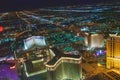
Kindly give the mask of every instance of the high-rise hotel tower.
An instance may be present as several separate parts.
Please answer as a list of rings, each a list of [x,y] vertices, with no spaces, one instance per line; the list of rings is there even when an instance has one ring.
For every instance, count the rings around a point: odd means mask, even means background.
[[[107,39],[106,44],[107,51],[106,58],[107,62],[106,63],[106,67],[110,69],[114,68],[119,69],[120,69],[120,36],[114,35],[110,35],[110,37],[111,38]]]

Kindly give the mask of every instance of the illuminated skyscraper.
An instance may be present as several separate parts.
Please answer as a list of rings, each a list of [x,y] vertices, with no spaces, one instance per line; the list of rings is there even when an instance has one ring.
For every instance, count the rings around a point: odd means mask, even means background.
[[[120,36],[118,36],[114,35],[113,37],[113,35],[107,40],[106,44],[107,42],[106,46],[107,44],[106,49],[107,47],[107,56],[106,54],[107,65],[106,63],[107,68],[111,69],[112,68],[120,69]]]
[[[102,34],[98,34],[96,33],[92,34],[86,33],[85,40],[85,45],[89,47],[87,48],[91,48],[89,49],[94,48],[99,48],[104,47],[104,35]]]

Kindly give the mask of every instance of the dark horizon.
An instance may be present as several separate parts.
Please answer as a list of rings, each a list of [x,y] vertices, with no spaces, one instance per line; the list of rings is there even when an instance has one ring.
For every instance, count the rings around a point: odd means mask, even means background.
[[[34,9],[38,8],[53,7],[60,6],[75,5],[82,5],[89,4],[104,3],[102,4],[107,3],[114,1],[115,2],[120,0],[43,0],[45,1],[41,0],[1,0],[0,3],[0,12],[14,11],[19,10],[17,11],[22,10]]]

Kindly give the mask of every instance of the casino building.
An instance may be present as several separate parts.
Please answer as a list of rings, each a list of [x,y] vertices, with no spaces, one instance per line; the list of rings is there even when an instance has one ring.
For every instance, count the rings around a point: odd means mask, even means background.
[[[24,44],[23,49],[23,51],[19,51],[22,56],[20,57],[24,59],[23,66],[23,71],[25,72],[21,73],[24,75],[24,79],[35,80],[66,80],[80,80],[82,77],[82,70],[81,63],[82,58],[80,54],[77,50],[75,50],[68,52],[65,53],[64,51],[57,47],[56,46],[52,46],[46,47],[45,37],[43,36],[32,36],[23,40]]]
[[[81,63],[80,65],[81,61],[81,57],[82,56],[78,55],[64,54],[58,49],[54,47],[50,49],[51,53],[55,55],[54,56],[46,65],[47,69],[47,73],[48,77],[47,80],[80,80],[80,79],[82,76]]]
[[[95,48],[99,48],[104,47],[104,35],[103,34],[93,33],[86,33],[85,38],[85,46],[86,46],[90,49]]]

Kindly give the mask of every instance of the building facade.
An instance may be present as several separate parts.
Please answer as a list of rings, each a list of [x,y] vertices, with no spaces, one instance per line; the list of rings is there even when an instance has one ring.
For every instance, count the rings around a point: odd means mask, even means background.
[[[47,74],[48,76],[47,75],[47,80],[80,80],[81,76],[80,74],[82,74],[80,68],[81,68],[80,64],[70,63],[66,62],[62,62],[56,69],[51,71],[52,70],[48,70]]]
[[[106,67],[110,69],[113,68],[120,69],[120,36],[111,36],[108,40],[107,38],[106,44],[107,52],[106,57],[106,62],[107,60],[106,64]]]
[[[89,33],[91,34],[87,33],[85,36],[85,46],[86,46],[90,49],[95,48],[99,48],[104,47],[105,43],[104,45],[104,35],[103,34],[99,34],[95,33],[93,34]]]
[[[79,55],[71,55],[73,56],[69,55],[64,55],[60,56],[59,54],[62,54],[58,52],[60,51],[56,51],[58,50],[54,48],[51,50],[54,52],[55,56],[46,64],[47,74],[47,80],[80,80],[82,77],[82,70],[81,63],[82,57]]]

